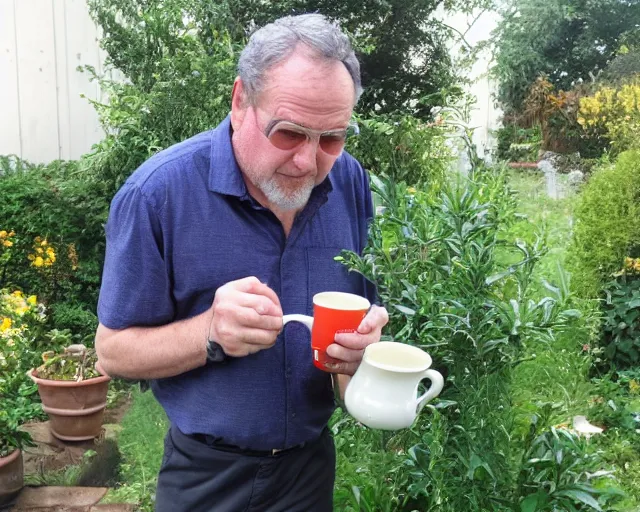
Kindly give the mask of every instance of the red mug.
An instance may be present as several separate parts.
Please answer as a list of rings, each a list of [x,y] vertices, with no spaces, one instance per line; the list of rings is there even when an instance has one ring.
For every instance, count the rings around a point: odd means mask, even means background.
[[[326,355],[326,348],[333,343],[337,333],[351,333],[355,332],[370,308],[371,304],[366,298],[353,294],[341,292],[322,292],[313,296],[313,317],[297,314],[283,315],[283,325],[292,321],[298,321],[305,325],[311,332],[311,345],[314,365],[321,370],[327,371],[326,364],[338,363],[339,361]]]

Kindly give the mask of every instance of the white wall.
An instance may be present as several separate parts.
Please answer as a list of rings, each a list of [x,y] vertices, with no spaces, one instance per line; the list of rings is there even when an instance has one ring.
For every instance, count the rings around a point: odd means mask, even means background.
[[[489,76],[489,70],[493,64],[492,59],[491,48],[487,48],[478,53],[477,59],[468,74],[471,83],[465,90],[477,100],[470,114],[469,127],[474,129],[473,141],[479,156],[490,156],[490,152],[495,148],[496,142],[494,133],[500,126],[502,111],[496,104],[494,98],[496,91],[497,85]],[[489,39],[499,20],[499,14],[488,11],[483,13],[476,12],[471,15],[461,14],[445,15],[441,18],[444,23],[463,33],[466,43],[475,48],[478,44]],[[450,51],[454,57],[459,54],[461,44],[453,41],[450,46]]]
[[[92,64],[98,71],[102,70],[102,55],[97,44],[97,30],[88,15],[85,0],[0,0],[0,154],[15,154],[32,162],[45,163],[55,159],[75,159],[90,149],[92,144],[101,140],[103,134],[94,109],[82,94],[91,99],[102,100],[97,83],[90,83],[87,74],[76,71],[78,65]]]

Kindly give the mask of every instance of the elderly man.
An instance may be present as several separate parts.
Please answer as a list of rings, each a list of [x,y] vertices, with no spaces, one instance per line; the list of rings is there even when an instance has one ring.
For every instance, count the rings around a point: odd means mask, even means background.
[[[321,371],[313,365],[308,331],[298,323],[283,325],[283,313],[312,313],[312,295],[322,291],[345,291],[372,298],[376,290],[360,275],[348,272],[333,259],[343,249],[361,252],[366,243],[368,221],[373,215],[367,176],[358,162],[342,150],[351,128],[352,110],[361,91],[359,65],[346,36],[319,14],[283,18],[255,32],[239,59],[239,75],[233,86],[231,113],[219,126],[153,156],[132,175],[113,200],[107,227],[107,252],[98,310],[100,324],[95,338],[99,357],[107,373],[127,378],[152,380],[152,390],[170,419],[156,497],[156,511],[268,511],[307,512],[332,510],[336,450],[326,425],[335,407],[332,373],[343,388],[357,368],[366,345],[377,342],[388,317],[384,307],[372,306],[355,334],[338,334],[326,353],[341,362]]]

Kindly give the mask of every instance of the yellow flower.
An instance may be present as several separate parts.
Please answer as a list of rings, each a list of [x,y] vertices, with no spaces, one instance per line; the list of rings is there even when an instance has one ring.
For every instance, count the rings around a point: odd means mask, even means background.
[[[640,394],[640,383],[639,383],[634,379],[632,379],[629,383],[629,387],[631,394]]]
[[[23,298],[24,295],[22,291],[18,290],[16,290],[11,294],[14,296],[19,298]]]
[[[29,307],[25,305],[26,306],[21,306],[15,309],[16,314],[17,314],[20,316],[22,316],[28,311]]]
[[[8,233],[8,237],[11,237],[15,236],[15,232],[13,231],[12,231]]]
[[[37,247],[36,249],[36,253],[41,254],[45,253],[44,252],[42,248],[41,247]]]
[[[38,258],[37,256],[33,262],[33,265],[37,267],[42,267],[44,263],[44,261],[42,257],[38,256]]]
[[[0,332],[3,332],[11,328],[12,322],[11,318],[5,317],[0,325]]]
[[[36,305],[37,303],[37,297],[36,295],[32,295],[27,298],[27,303],[31,305]]]
[[[13,246],[13,242],[9,240],[4,240],[2,244],[6,247],[9,247]]]
[[[3,238],[7,237],[8,234],[6,230],[2,230],[1,232],[0,230],[0,239]]]
[[[40,245],[43,246],[47,246],[48,244],[47,240],[45,239],[41,241]]]

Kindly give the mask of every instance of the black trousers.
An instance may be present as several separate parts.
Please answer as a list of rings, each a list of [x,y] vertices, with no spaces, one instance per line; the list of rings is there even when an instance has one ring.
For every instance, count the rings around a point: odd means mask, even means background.
[[[333,490],[335,475],[335,450],[333,439],[327,429],[318,439],[303,446],[271,455],[248,455],[219,449],[191,436],[184,435],[177,427],[172,426],[166,436],[164,455],[159,475],[156,496],[155,512],[332,512]]]

